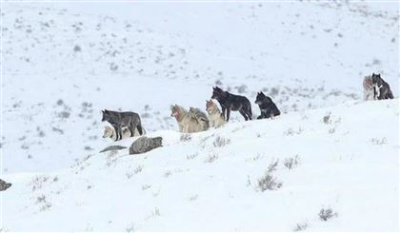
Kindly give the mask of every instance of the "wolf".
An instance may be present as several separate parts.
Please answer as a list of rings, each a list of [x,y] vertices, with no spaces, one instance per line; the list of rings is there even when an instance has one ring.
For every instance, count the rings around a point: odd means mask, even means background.
[[[0,191],[4,191],[11,187],[13,185],[10,183],[8,183],[1,179],[0,180]]]
[[[225,120],[224,117],[221,112],[218,108],[216,104],[211,100],[206,100],[206,110],[209,116],[210,124],[211,127],[215,127],[216,128],[220,127],[225,124]]]
[[[149,138],[144,136],[133,142],[129,149],[129,154],[138,154],[145,153],[156,148],[161,147],[162,147],[162,137]]]
[[[255,103],[260,106],[259,107],[261,112],[261,115],[257,117],[257,119],[261,119],[274,117],[280,115],[280,111],[270,97],[266,96],[263,92],[258,92],[257,95]]]
[[[104,138],[110,138],[116,141],[116,133],[113,127],[107,126],[105,126],[103,137]],[[128,128],[124,127],[122,130],[122,139],[126,138],[131,137],[131,136],[130,132]],[[134,135],[132,136],[140,136],[139,131],[138,133],[137,127],[134,131]],[[144,128],[142,128],[143,134],[144,136],[146,133],[146,132]]]
[[[370,74],[369,76],[365,76],[363,82],[364,96],[364,100],[376,100],[377,98],[377,93],[376,95],[377,90],[376,89],[376,85],[374,85],[372,81],[372,77]]]
[[[209,129],[210,125],[209,120],[206,114],[199,109],[198,108],[190,107],[188,112],[192,114],[194,118],[196,118],[201,126],[202,130],[200,131],[204,131]]]
[[[141,136],[143,133],[140,116],[137,113],[133,112],[121,112],[106,110],[102,110],[102,115],[103,113],[102,120],[103,122],[106,121],[110,123],[113,127],[116,133],[116,141],[121,140],[122,138],[122,130],[123,126],[128,128],[131,135],[132,137],[134,134],[135,128]]]
[[[252,115],[251,104],[249,100],[246,97],[238,95],[235,95],[221,89],[221,88],[217,87],[213,87],[213,92],[211,98],[211,99],[215,99],[220,103],[222,110],[223,115],[228,123],[229,120],[231,111],[239,111],[241,115],[245,118],[246,121],[252,119]],[[225,111],[226,113],[226,118],[225,115]]]
[[[198,119],[191,113],[187,112],[184,108],[178,105],[172,105],[171,108],[171,116],[176,118],[175,119],[177,120],[179,127],[179,131],[183,133],[190,133],[202,131],[204,126],[200,123]]]
[[[394,97],[389,85],[389,84],[382,79],[380,74],[377,74],[373,73],[371,77],[372,77],[372,82],[374,86],[375,84],[376,94],[375,92],[377,100],[389,99],[393,99]]]

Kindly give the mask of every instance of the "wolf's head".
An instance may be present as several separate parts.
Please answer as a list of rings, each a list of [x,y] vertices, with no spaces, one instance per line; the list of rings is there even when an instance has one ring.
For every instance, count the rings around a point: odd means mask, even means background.
[[[223,96],[224,92],[221,88],[217,87],[213,87],[213,92],[211,98],[212,99],[217,99],[217,100],[221,98]]]
[[[259,105],[263,104],[261,103],[266,103],[270,102],[270,98],[266,96],[263,92],[258,92],[257,94],[255,103]]]
[[[109,111],[105,109],[106,110],[102,110],[102,122],[107,121],[109,121],[111,119],[111,115]]]
[[[162,146],[162,137],[156,137],[152,139],[154,140],[153,141],[156,145],[158,147]]]
[[[180,107],[177,105],[172,105],[171,108],[171,117],[175,117],[178,122],[181,117],[182,113]]]
[[[375,84],[379,84],[381,81],[381,76],[382,75],[373,73],[371,77],[372,77],[372,83]]]
[[[213,101],[211,100],[206,100],[206,110],[208,111],[212,109],[213,109],[214,105]]]

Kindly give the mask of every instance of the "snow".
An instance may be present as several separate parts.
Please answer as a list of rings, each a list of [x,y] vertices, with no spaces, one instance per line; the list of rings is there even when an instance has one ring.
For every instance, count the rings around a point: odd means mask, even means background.
[[[138,3],[132,4],[46,3],[4,3],[2,7],[3,82],[2,131],[1,148],[3,156],[1,178],[14,185],[2,194],[1,231],[293,231],[298,223],[311,231],[399,231],[399,108],[398,3],[392,3],[225,3]],[[185,141],[169,111],[170,104],[205,108],[205,100],[210,98],[212,89],[217,83],[224,88],[248,97],[252,103],[253,113],[258,116],[260,110],[254,103],[256,93],[262,90],[273,98],[284,114],[274,119],[245,122],[235,111],[231,121],[224,127],[193,134]],[[97,153],[109,145],[122,145],[128,147],[136,137],[114,142],[102,138],[104,124],[100,121],[103,108],[139,112],[148,136],[163,136],[163,147],[142,155],[132,156],[126,151]],[[362,77],[378,72],[391,86],[397,99],[366,102],[362,100]],[[269,173],[283,186],[275,190],[260,190],[258,182],[266,173],[270,164],[279,161],[276,170]],[[322,208],[333,210],[337,215],[327,221],[320,221],[318,214]],[[290,158],[297,159],[298,164],[289,169],[284,164]],[[225,145],[217,143],[218,139],[225,141]]]

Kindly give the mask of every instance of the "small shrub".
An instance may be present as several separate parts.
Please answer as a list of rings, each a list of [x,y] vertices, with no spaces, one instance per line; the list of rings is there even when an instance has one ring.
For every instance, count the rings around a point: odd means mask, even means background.
[[[284,166],[288,168],[289,169],[291,169],[295,167],[299,164],[299,157],[297,154],[295,157],[291,158],[286,158],[284,162]]]
[[[198,155],[198,153],[194,153],[196,154],[191,154],[186,156],[187,159],[190,160],[191,160],[197,157]]]
[[[328,113],[327,115],[323,117],[323,121],[325,124],[329,124],[331,122],[330,117],[331,117],[331,113]]]
[[[183,133],[180,137],[180,141],[183,142],[190,141],[192,138],[190,134],[186,133],[184,135]]]
[[[213,143],[214,147],[218,148],[223,147],[230,143],[230,139],[224,138],[220,136],[217,136]]]
[[[271,163],[268,167],[268,168],[267,172],[270,173],[276,170],[277,166],[278,166],[279,160],[274,161],[276,162],[271,162]]]
[[[304,223],[297,223],[294,229],[292,230],[296,232],[299,231],[304,231],[308,228],[308,224],[306,222]]]
[[[210,163],[211,163],[218,159],[218,155],[216,154],[213,154],[209,155],[205,162]]]
[[[378,138],[372,138],[371,140],[372,144],[377,145],[382,145],[387,143],[387,141],[386,137],[384,137],[380,139]]]
[[[337,216],[337,212],[336,214],[331,208],[325,209],[324,208],[320,210],[319,214],[318,214],[321,220],[323,221],[327,221],[327,220]]]
[[[265,175],[258,180],[258,188],[263,192],[267,190],[275,190],[279,189],[282,185],[282,183],[278,181],[275,177],[271,176],[273,175],[267,172]]]
[[[134,174],[138,174],[138,173],[142,172],[143,168],[143,166],[139,165],[135,168],[134,173]]]

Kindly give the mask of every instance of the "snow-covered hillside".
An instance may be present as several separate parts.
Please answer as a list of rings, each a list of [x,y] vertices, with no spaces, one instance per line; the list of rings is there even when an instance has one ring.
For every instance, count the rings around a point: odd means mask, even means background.
[[[1,13],[2,25],[1,148],[2,154],[1,177],[14,184],[12,188],[2,193],[2,230],[189,230],[294,230],[297,224],[311,230],[398,230],[398,128],[398,100],[363,103],[362,98],[362,77],[376,72],[389,82],[397,99],[399,88],[399,12],[397,3],[299,2],[274,3],[40,3],[2,2]],[[221,129],[181,137],[175,119],[170,116],[170,104],[203,108],[215,85],[250,98],[255,116],[259,114],[259,108],[254,104],[256,93],[262,90],[274,100],[283,113],[279,118],[272,120],[245,122],[237,112],[233,112],[231,122]],[[105,109],[138,112],[149,135],[164,137],[164,147],[142,156],[125,156],[126,152],[99,154],[100,150],[112,144],[111,140],[102,138],[101,110]],[[261,192],[258,188],[258,180],[264,175],[270,164],[279,160],[276,170],[271,173],[283,185],[278,190]],[[318,219],[318,212],[323,208],[331,208],[338,215],[324,223]],[[284,162],[291,158],[299,163],[291,169],[287,169]],[[120,143],[129,146],[133,138]]]
[[[173,131],[158,131],[149,135],[163,137],[163,147],[142,155],[128,155],[127,150],[92,154],[78,161],[70,168],[58,171],[42,173],[20,173],[5,175],[6,179],[13,182],[13,187],[3,195],[3,218],[5,230],[20,231],[84,231],[91,230],[190,231],[194,230],[209,231],[292,231],[298,227],[318,231],[398,231],[399,185],[398,136],[399,100],[364,103],[354,102],[330,108],[287,114],[272,120],[263,120],[229,124],[222,128],[186,136]],[[332,209],[334,217],[322,222],[318,215],[321,209]],[[269,187],[258,184],[268,174],[274,179],[267,183]],[[133,139],[127,139],[118,144],[129,146]],[[57,160],[57,153],[52,157]]]

